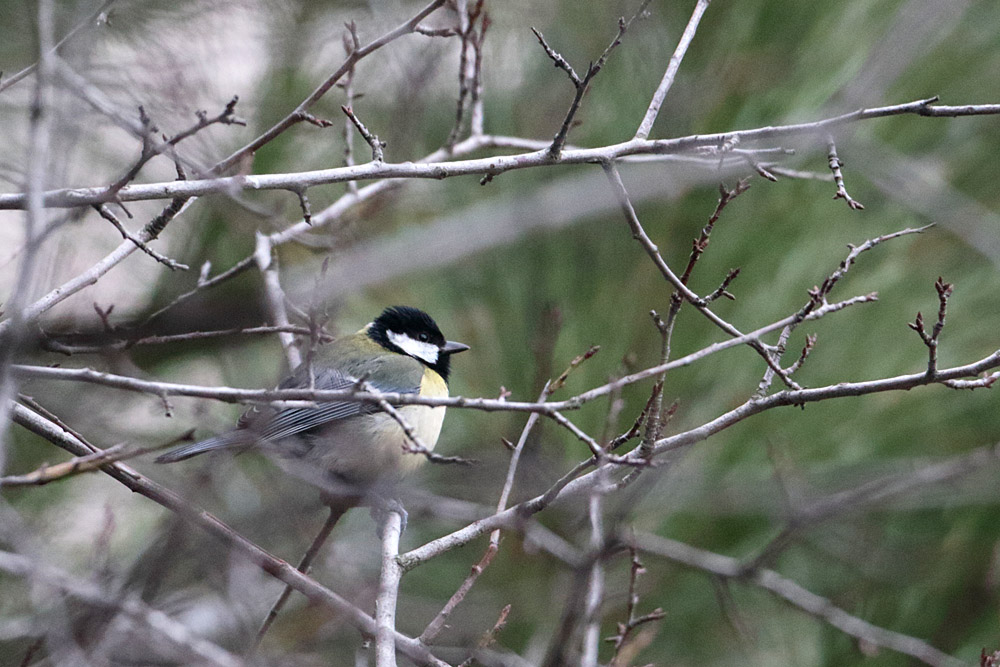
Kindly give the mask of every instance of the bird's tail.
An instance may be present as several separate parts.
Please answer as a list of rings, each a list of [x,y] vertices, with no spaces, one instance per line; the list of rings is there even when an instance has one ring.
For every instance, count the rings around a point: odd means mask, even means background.
[[[165,453],[155,459],[155,463],[171,463],[184,460],[206,452],[245,447],[254,443],[251,435],[245,430],[234,430],[194,443],[180,446]]]

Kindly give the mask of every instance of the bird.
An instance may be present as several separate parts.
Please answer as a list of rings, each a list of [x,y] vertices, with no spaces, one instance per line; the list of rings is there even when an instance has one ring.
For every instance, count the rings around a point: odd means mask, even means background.
[[[174,463],[212,451],[261,448],[293,462],[292,469],[313,478],[318,471],[326,505],[347,510],[378,486],[392,486],[423,463],[425,456],[406,452],[411,441],[398,421],[374,403],[334,401],[311,407],[278,408],[257,405],[244,412],[235,429],[195,443],[180,446],[156,458],[156,463]],[[280,389],[344,390],[366,385],[376,391],[432,397],[448,397],[451,355],[470,349],[466,344],[446,340],[435,321],[424,311],[408,306],[391,306],[357,332],[319,347],[311,363],[303,363],[278,385]],[[437,443],[446,410],[443,406],[407,405],[397,408],[398,413],[429,450]]]

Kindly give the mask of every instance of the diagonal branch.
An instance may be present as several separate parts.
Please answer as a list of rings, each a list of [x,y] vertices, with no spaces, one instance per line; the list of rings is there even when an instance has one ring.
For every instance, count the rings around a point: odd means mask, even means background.
[[[833,136],[827,137],[828,157],[828,162],[837,190],[833,199],[843,199],[852,210],[863,210],[864,206],[859,202],[853,199],[848,193],[845,186],[842,171],[843,162],[839,158]]]
[[[182,649],[200,664],[214,665],[218,667],[238,667],[244,664],[239,658],[217,645],[195,635],[184,626],[161,611],[150,607],[139,599],[110,594],[103,591],[95,584],[24,556],[0,550],[0,570],[22,577],[94,606],[119,612]]]
[[[736,338],[744,336],[740,331],[710,310],[706,301],[690,290],[683,280],[672,271],[660,255],[659,250],[642,227],[617,168],[612,162],[604,162],[603,166],[634,237],[643,247],[663,276],[675,289],[677,293],[690,303],[714,324],[731,336]],[[760,339],[748,339],[747,344],[759,354],[773,371],[791,388],[800,388],[775,361]]]
[[[72,29],[51,48],[48,55],[54,55],[58,53],[59,49],[85,29],[95,24],[100,25],[102,17],[106,17],[107,12],[117,0],[107,0]],[[7,79],[0,82],[0,92],[6,90],[33,73],[38,67],[38,61],[13,75]]]
[[[309,118],[308,110],[319,100],[346,74],[363,58],[376,50],[402,36],[414,32],[421,21],[440,7],[445,4],[445,0],[434,0],[414,16],[396,28],[362,47],[352,50],[338,69],[324,81],[288,115],[272,127],[245,146],[215,165],[210,171],[215,174],[221,174],[227,172],[245,157],[251,155],[291,127]]]
[[[912,657],[934,667],[969,667],[967,663],[943,652],[920,639],[874,625],[837,607],[832,601],[809,591],[795,582],[770,569],[763,569],[745,576],[737,559],[701,549],[673,540],[649,534],[636,534],[634,544],[641,550],[726,579],[740,580],[763,589],[803,611],[856,638]]]
[[[617,34],[601,55],[596,62],[591,62],[588,66],[586,74],[581,78],[564,57],[553,49],[546,41],[541,33],[534,28],[530,28],[544,50],[556,67],[566,72],[575,89],[574,98],[561,126],[548,150],[548,154],[555,159],[559,156],[565,144],[569,130],[573,125],[575,117],[594,77],[601,71],[612,51],[619,46],[624,35],[635,19],[644,13],[651,0],[643,0],[640,6],[632,17],[626,22],[623,16],[619,18]]]
[[[165,265],[172,270],[187,270],[191,267],[178,262],[152,249],[142,240],[134,235],[126,229],[124,225],[114,214],[106,204],[99,204],[94,207],[102,218],[109,221],[118,230],[122,237],[130,241],[138,248],[158,262]]]
[[[690,44],[694,37],[701,19],[708,7],[711,0],[698,0],[687,25],[675,50],[668,63],[667,68],[640,124],[635,135],[636,139],[646,139],[649,135],[665,98],[673,83],[682,61]]]
[[[120,463],[102,465],[102,471],[132,490],[167,508],[221,541],[270,575],[291,586],[312,601],[342,614],[349,623],[364,633],[374,635],[376,631],[375,620],[337,594],[303,574],[288,563],[275,557],[244,537],[210,514],[192,505],[176,493],[154,482],[131,468]],[[94,449],[44,417],[18,404],[12,404],[12,420],[37,435],[78,456],[93,453]],[[436,667],[446,667],[446,663],[434,657],[428,648],[419,641],[395,632],[394,636],[398,650],[418,664]]]

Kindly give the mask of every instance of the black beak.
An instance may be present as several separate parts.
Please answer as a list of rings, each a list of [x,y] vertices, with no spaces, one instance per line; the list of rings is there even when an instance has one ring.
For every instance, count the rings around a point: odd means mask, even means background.
[[[469,345],[453,341],[446,341],[445,345],[441,349],[441,353],[448,355],[458,353],[470,349]]]

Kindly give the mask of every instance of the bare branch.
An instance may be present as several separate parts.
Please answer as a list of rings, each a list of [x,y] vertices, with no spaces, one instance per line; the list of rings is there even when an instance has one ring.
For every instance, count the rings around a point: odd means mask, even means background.
[[[386,144],[378,138],[378,136],[371,133],[368,129],[356,115],[351,107],[342,105],[341,109],[356,127],[361,135],[369,145],[372,151],[372,161],[380,163],[384,161],[383,150]]]
[[[375,620],[332,591],[320,585],[285,562],[268,553],[208,513],[194,506],[170,490],[153,482],[133,469],[120,463],[102,465],[102,470],[127,487],[176,513],[181,517],[222,541],[270,575],[293,587],[312,601],[330,608],[342,615],[344,619],[363,632],[374,636],[376,629]],[[93,449],[49,420],[22,406],[15,404],[11,407],[13,421],[39,436],[78,456],[93,453]],[[436,667],[446,667],[446,663],[438,659],[420,642],[398,633],[394,634],[398,650],[418,664]]]
[[[404,445],[404,452],[408,454],[417,454],[422,455],[429,461],[434,463],[470,465],[475,461],[456,456],[446,456],[436,453],[422,440],[413,427],[405,418],[387,399],[380,397],[376,402],[380,408],[394,420],[401,427],[410,445]],[[358,388],[362,391],[374,395],[380,394],[367,381],[361,380],[358,384]]]
[[[929,355],[927,373],[931,378],[935,375],[937,368],[937,350],[939,342],[939,337],[945,324],[947,305],[949,299],[953,291],[953,284],[945,283],[940,276],[934,285],[938,295],[939,305],[937,320],[929,334],[925,331],[922,313],[918,311],[914,323],[908,323],[909,327],[916,331],[928,349]]]
[[[601,556],[605,549],[605,539],[603,521],[603,497],[607,490],[606,479],[604,483],[595,484],[591,490],[588,506],[588,514],[590,525],[590,549],[592,558],[585,599],[585,608],[582,620],[584,625],[581,663],[582,667],[597,667],[600,642],[600,631],[601,609],[604,597],[605,578]],[[597,473],[606,477],[608,470],[602,467]]]
[[[605,162],[603,166],[634,237],[642,246],[660,272],[682,297],[690,303],[715,325],[734,338],[742,338],[743,334],[731,324],[727,322],[710,310],[705,300],[690,290],[681,278],[672,271],[660,255],[658,248],[645,232],[630,200],[617,168],[612,162]],[[800,388],[775,362],[760,340],[750,338],[746,343],[759,354],[773,371],[790,387],[794,389]]]
[[[302,362],[301,352],[297,346],[294,336],[286,330],[290,324],[285,306],[284,292],[281,287],[278,273],[276,257],[274,257],[269,237],[258,232],[256,238],[255,261],[263,276],[267,302],[275,326],[283,329],[278,334],[290,371],[298,368]]]
[[[902,104],[864,109],[813,122],[659,140],[633,139],[623,143],[597,148],[565,149],[556,160],[545,151],[436,163],[451,154],[443,149],[423,161],[399,163],[370,163],[355,166],[284,174],[246,175],[174,182],[134,184],[122,188],[115,199],[122,202],[231,193],[246,190],[286,190],[356,180],[415,178],[424,179],[439,179],[487,173],[495,175],[518,169],[545,167],[555,164],[580,164],[601,163],[629,156],[679,154],[706,146],[715,146],[737,137],[744,143],[775,138],[828,133],[830,129],[854,122],[904,114],[944,116],[1000,115],[1000,105],[973,105],[945,108],[949,113],[924,113],[937,98],[930,98]],[[51,190],[44,194],[44,207],[69,208],[108,202],[105,187]],[[0,194],[0,209],[25,209],[26,201],[24,194]],[[470,137],[470,148],[490,145],[490,137]]]
[[[183,650],[199,663],[215,665],[219,667],[238,667],[244,664],[242,660],[217,645],[191,633],[187,628],[160,611],[150,607],[140,600],[132,597],[112,596],[102,591],[97,585],[36,561],[27,557],[0,550],[0,570],[31,580],[44,587],[51,587],[65,594],[89,604],[119,612],[166,639],[173,645]]]
[[[494,643],[498,634],[505,626],[512,606],[509,604],[502,609],[496,622],[492,628],[480,639],[477,645],[477,649],[481,650],[487,648]],[[460,664],[459,667],[471,667],[476,656],[471,656]]]
[[[680,542],[648,534],[636,534],[635,539],[636,546],[641,550],[726,579],[738,579],[767,591],[811,615],[856,638],[912,657],[934,667],[968,667],[965,662],[946,654],[917,638],[876,626],[848,613],[828,600],[807,590],[796,583],[772,570],[760,570],[745,578],[738,559],[696,548]]]
[[[381,527],[382,537],[381,572],[377,597],[375,617],[376,627],[376,667],[396,667],[395,627],[396,605],[402,572],[396,560],[398,553],[402,522],[402,516],[396,511],[385,511]]]
[[[294,326],[261,326],[257,327],[235,328],[222,330],[198,331],[180,334],[134,338],[117,338],[93,345],[71,345],[60,342],[60,335],[43,331],[38,345],[45,350],[67,355],[105,353],[110,351],[125,350],[137,346],[169,344],[244,335],[266,335],[283,332],[306,337],[311,336],[313,332],[308,327]],[[334,339],[327,334],[320,332],[320,342],[329,342]]]
[[[459,27],[451,31],[461,37],[458,69],[459,87],[454,124],[445,143],[446,149],[454,146],[462,131],[466,115],[467,103],[471,103],[472,109],[471,135],[482,134],[481,73],[482,62],[481,55],[483,41],[490,22],[488,15],[483,10],[484,0],[477,0],[470,8],[465,0],[457,4]],[[480,20],[480,27],[477,34],[476,22]]]
[[[378,403],[384,399],[392,405],[422,405],[456,407],[489,411],[533,412],[550,415],[563,410],[577,409],[585,403],[606,395],[619,388],[651,377],[670,369],[682,367],[711,354],[747,342],[743,339],[732,339],[708,347],[685,357],[613,381],[563,401],[542,403],[463,397],[434,398],[400,393],[364,392],[349,390],[282,389],[278,390],[241,389],[149,381],[82,368],[74,369],[19,365],[12,366],[13,372],[24,377],[93,383],[131,391],[158,395],[179,395],[200,397],[235,403],[268,403],[283,407],[310,407],[313,401],[349,401]],[[872,294],[831,305],[806,320],[839,310],[851,304],[874,301]],[[977,374],[989,368],[971,370],[975,365],[950,369],[948,377],[937,376],[940,381],[957,379]],[[760,335],[792,320],[792,316],[747,335]],[[964,374],[959,370],[970,370]]]
[[[637,585],[639,576],[646,571],[639,558],[636,548],[630,545],[629,550],[631,567],[630,572],[626,616],[625,623],[618,623],[618,632],[614,636],[606,638],[605,641],[612,643],[615,650],[614,655],[610,663],[611,667],[625,667],[629,662],[622,660],[623,650],[636,630],[647,623],[662,620],[667,614],[659,608],[640,616],[636,616],[636,610],[639,600]]]
[[[649,136],[663,102],[672,85],[687,50],[697,31],[701,19],[708,7],[710,0],[698,0],[687,25],[669,62],[663,77],[637,130],[634,138],[645,139]]]
[[[23,314],[25,321],[34,321],[49,309],[73,295],[94,284],[102,277],[139,248],[132,240],[127,240],[89,269],[49,292],[38,300],[25,308]],[[160,234],[167,223],[182,212],[190,200],[178,198],[172,201],[161,213],[143,228],[137,238],[145,244],[155,239]],[[5,332],[10,326],[10,319],[0,322],[0,333]]]
[[[695,428],[662,439],[656,443],[656,455],[692,445],[753,415],[774,408],[886,391],[906,391],[919,386],[943,384],[950,380],[973,376],[988,370],[1000,367],[1000,350],[971,364],[940,371],[933,380],[923,373],[892,377],[879,380],[837,384],[799,390],[784,390],[759,399],[755,398]],[[460,529],[401,555],[398,559],[405,570],[409,570],[444,552],[461,546],[485,533],[516,521],[521,516],[539,511],[561,497],[589,489],[596,481],[595,472],[576,477],[592,463],[586,460],[561,479],[547,492],[507,510],[474,522]],[[550,402],[546,407],[562,407]]]
[[[339,520],[347,510],[346,506],[330,504],[329,513],[326,520],[300,561],[297,567],[298,571],[304,574],[308,574],[316,557]],[[254,644],[255,649],[259,645],[295,588],[287,584],[282,593],[271,608],[261,625],[255,637]]]
[[[491,563],[499,549],[499,541],[491,539],[486,551],[479,561],[472,567],[469,574],[455,592],[421,634],[418,639],[426,644],[431,643],[444,627],[453,610],[463,601],[480,576]]]
[[[214,166],[211,171],[216,174],[225,173],[247,156],[252,154],[297,123],[306,119],[305,112],[320,99],[349,71],[355,66],[357,62],[374,51],[402,36],[414,32],[421,21],[444,4],[446,0],[433,0],[413,17],[398,27],[366,45],[352,50],[340,67],[322,83],[285,118],[248,144]]]
[[[848,193],[845,187],[842,171],[843,162],[839,159],[835,143],[833,137],[829,136],[827,140],[829,167],[832,173],[837,189],[834,199],[844,199],[848,205],[853,210],[863,210],[864,206],[852,198]]]
[[[110,221],[124,238],[130,241],[145,253],[154,259],[158,262],[163,264],[172,270],[188,270],[190,267],[163,255],[150,248],[146,243],[129,232],[107,206],[103,204],[93,206],[103,219]]]
[[[624,35],[634,20],[644,12],[650,0],[644,0],[635,14],[627,22],[623,17],[619,19],[617,34],[601,55],[596,62],[590,62],[586,74],[581,78],[564,57],[548,45],[541,33],[534,28],[531,29],[547,55],[554,63],[556,67],[565,71],[575,87],[575,93],[574,98],[559,130],[555,136],[548,151],[549,157],[558,158],[562,151],[570,129],[573,125],[575,116],[590,85],[595,76],[601,71],[612,51],[619,46]]]
[[[77,457],[62,463],[51,465],[45,465],[27,474],[10,476],[0,477],[0,487],[27,486],[40,486],[78,474],[95,470],[105,463],[128,459],[152,451],[150,448],[127,450],[124,445],[116,445],[98,453]]]
[[[53,56],[58,53],[59,49],[83,31],[89,27],[106,23],[106,17],[108,12],[117,0],[107,0],[67,33],[64,37],[57,42],[48,53]],[[38,67],[37,61],[3,81],[0,81],[0,92],[6,90],[33,73]]]

